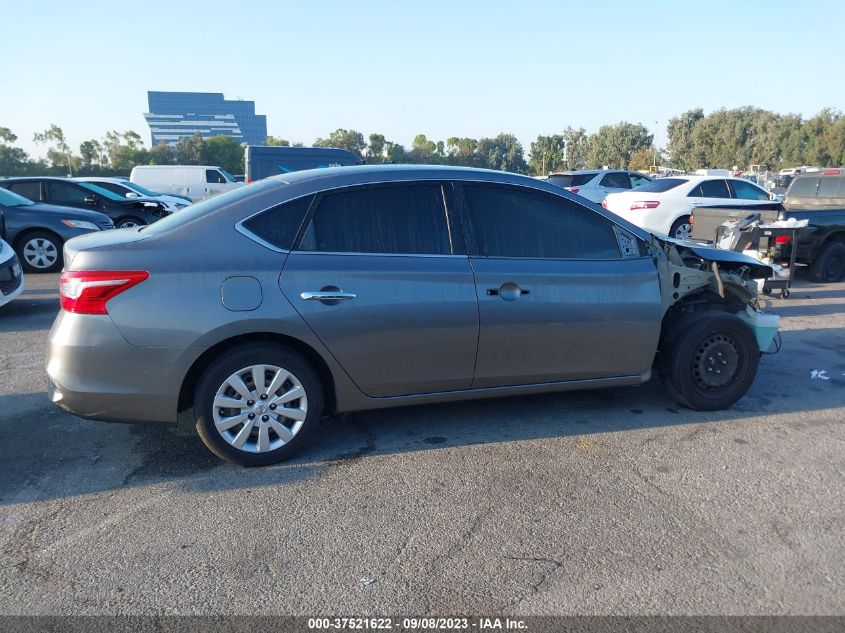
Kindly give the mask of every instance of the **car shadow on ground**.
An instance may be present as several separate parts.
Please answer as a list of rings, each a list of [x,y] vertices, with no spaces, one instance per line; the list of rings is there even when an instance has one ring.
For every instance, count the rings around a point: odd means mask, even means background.
[[[59,309],[59,301],[57,295],[47,298],[34,298],[25,291],[16,299],[0,308],[0,333],[32,331],[44,330],[49,328]]]
[[[338,468],[349,468],[368,458],[398,454],[616,432],[638,432],[694,424],[745,424],[759,417],[831,409],[845,409],[845,329],[784,331],[781,354],[762,356],[758,377],[748,394],[728,411],[696,412],[676,406],[665,395],[658,379],[640,387],[480,400],[352,413],[324,420],[313,441],[298,456],[283,464],[261,469],[245,469],[223,463],[204,448],[195,434],[166,427],[113,424],[78,419],[51,406],[43,392],[0,396],[0,431],[5,439],[0,448],[0,506],[165,483],[200,492],[281,485],[306,480]],[[801,424],[798,417],[787,422],[793,427]]]

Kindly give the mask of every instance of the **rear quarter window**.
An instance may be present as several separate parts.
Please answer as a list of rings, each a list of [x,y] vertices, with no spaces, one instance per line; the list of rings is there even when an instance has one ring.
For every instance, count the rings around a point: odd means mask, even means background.
[[[794,179],[786,195],[789,197],[815,197],[820,179],[819,177],[799,177]]]
[[[281,204],[273,208],[251,217],[242,222],[243,228],[272,245],[283,250],[290,250],[302,223],[313,199],[312,194],[299,199]]]

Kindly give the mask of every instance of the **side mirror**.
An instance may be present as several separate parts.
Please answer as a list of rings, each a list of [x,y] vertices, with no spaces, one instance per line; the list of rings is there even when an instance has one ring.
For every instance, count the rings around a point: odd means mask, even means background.
[[[136,198],[141,197],[140,194],[139,194],[135,192],[127,192],[125,195],[125,197],[130,198]]]
[[[769,199],[773,201],[776,201],[778,198],[777,194],[774,193],[770,193],[769,195]]]

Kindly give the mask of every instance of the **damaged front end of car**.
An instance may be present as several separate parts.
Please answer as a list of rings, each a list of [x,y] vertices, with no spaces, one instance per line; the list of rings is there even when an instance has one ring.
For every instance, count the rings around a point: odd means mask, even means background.
[[[713,248],[690,242],[654,236],[648,248],[658,269],[664,310],[663,331],[669,331],[674,323],[691,314],[708,310],[717,310],[733,314],[744,320],[754,330],[761,352],[768,349],[777,330],[777,316],[763,314],[758,303],[758,285],[756,280],[768,278],[774,274],[772,268],[753,258],[737,252]]]

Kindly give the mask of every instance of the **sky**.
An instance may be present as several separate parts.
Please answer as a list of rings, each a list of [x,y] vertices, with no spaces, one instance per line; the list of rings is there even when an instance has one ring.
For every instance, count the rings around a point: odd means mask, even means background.
[[[74,149],[83,139],[102,138],[107,130],[136,130],[149,144],[149,129],[144,119],[148,90],[223,92],[226,98],[255,100],[257,113],[268,115],[268,134],[308,144],[338,128],[380,133],[407,146],[419,132],[436,141],[453,136],[485,137],[504,132],[515,134],[527,149],[538,134],[560,133],[568,124],[594,133],[601,125],[626,120],[652,129],[658,146],[665,146],[668,119],[697,106],[710,111],[748,105],[811,116],[826,106],[845,110],[845,88],[840,68],[845,2],[725,2],[718,0],[651,2],[396,0],[238,2],[155,0],[135,2],[0,0],[0,127],[10,128],[19,138],[17,145],[37,156],[45,153],[31,138],[52,123],[61,126]]]

